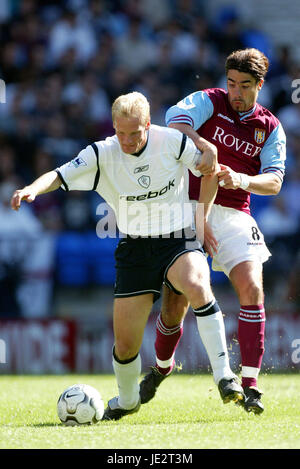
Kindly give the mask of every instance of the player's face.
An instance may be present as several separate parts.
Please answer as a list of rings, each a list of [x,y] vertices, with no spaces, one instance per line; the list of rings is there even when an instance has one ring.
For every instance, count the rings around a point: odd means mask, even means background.
[[[140,119],[134,117],[130,118],[126,117],[117,117],[114,122],[114,128],[121,147],[123,152],[130,154],[138,153],[146,144],[147,140],[147,131],[150,126],[150,121],[145,125],[141,123]]]
[[[227,76],[227,85],[229,100],[232,107],[235,111],[240,112],[244,112],[252,108],[255,104],[257,99],[258,93],[262,86],[263,80],[257,83],[255,79],[251,74],[247,73],[240,72],[233,69],[228,71]]]

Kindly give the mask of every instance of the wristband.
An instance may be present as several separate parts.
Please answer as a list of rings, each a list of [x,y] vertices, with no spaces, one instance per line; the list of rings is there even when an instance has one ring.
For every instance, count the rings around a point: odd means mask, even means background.
[[[240,188],[244,190],[246,190],[248,187],[250,183],[250,180],[248,175],[241,173],[239,173],[240,181]]]

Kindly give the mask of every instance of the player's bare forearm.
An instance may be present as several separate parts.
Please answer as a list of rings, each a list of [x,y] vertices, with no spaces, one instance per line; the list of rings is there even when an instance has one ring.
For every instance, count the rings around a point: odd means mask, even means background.
[[[202,177],[200,193],[199,200],[199,204],[196,211],[196,224],[198,239],[199,237],[200,241],[203,235],[203,245],[206,251],[212,257],[217,252],[218,248],[218,243],[211,228],[207,222],[210,211],[215,199],[217,193],[218,187],[218,177],[217,172],[210,176],[204,176]]]
[[[276,195],[281,191],[282,182],[277,175],[270,174],[260,174],[255,176],[249,177],[250,183],[247,190],[252,193],[259,195]]]
[[[279,193],[281,189],[282,183],[281,179],[275,174],[271,173],[267,173],[251,176],[233,171],[231,168],[225,165],[221,164],[221,169],[218,174],[219,185],[225,189],[242,189],[254,194],[261,195],[275,195]]]
[[[57,172],[55,171],[51,171],[44,174],[37,179],[29,186],[28,187],[30,188],[38,195],[54,191],[58,189],[61,185],[61,181]]]
[[[202,155],[201,161],[199,169],[203,175],[209,175],[214,173],[216,169],[218,152],[216,146],[206,140],[199,135],[190,125],[178,123],[173,123],[169,124],[169,128],[174,128],[187,135],[193,141],[197,148],[201,151]]]
[[[30,203],[34,201],[37,195],[47,193],[58,189],[61,185],[61,181],[56,171],[51,171],[44,174],[38,178],[30,185],[26,186],[22,189],[15,191],[11,199],[11,208],[14,210],[19,210],[22,200],[24,200]]]
[[[201,186],[199,198],[199,203],[202,203],[204,207],[204,218],[206,222],[210,211],[215,199],[217,193],[218,187],[218,176],[216,171],[213,175],[203,176],[201,182]]]

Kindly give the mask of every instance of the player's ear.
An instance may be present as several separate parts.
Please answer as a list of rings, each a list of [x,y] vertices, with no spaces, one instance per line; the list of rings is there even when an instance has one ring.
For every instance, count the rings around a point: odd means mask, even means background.
[[[145,127],[146,130],[149,130],[151,123],[150,119],[149,119]]]
[[[264,79],[261,79],[258,83],[258,91],[260,91],[264,83]]]

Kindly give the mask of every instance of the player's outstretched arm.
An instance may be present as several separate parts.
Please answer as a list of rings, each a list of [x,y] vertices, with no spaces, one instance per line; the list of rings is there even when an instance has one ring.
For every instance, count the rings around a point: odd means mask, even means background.
[[[217,161],[217,156],[218,154],[216,146],[206,140],[199,135],[191,126],[187,124],[177,123],[173,123],[169,124],[169,128],[174,128],[185,134],[192,139],[194,143],[201,152],[202,153],[201,162],[198,168],[200,172],[204,175],[208,175],[212,174],[216,171]]]
[[[30,185],[26,186],[22,189],[15,191],[11,199],[11,208],[14,210],[19,210],[22,200],[24,200],[29,203],[33,202],[37,195],[53,191],[57,189],[61,186],[61,181],[56,171],[51,171],[44,174],[37,179]]]

